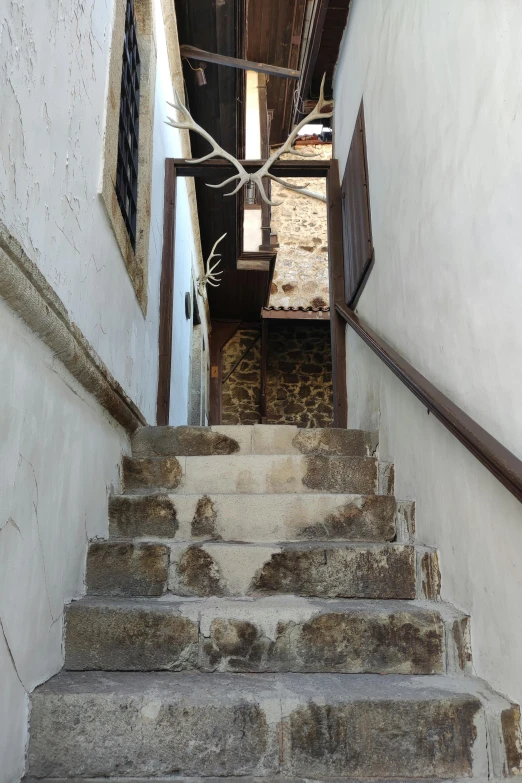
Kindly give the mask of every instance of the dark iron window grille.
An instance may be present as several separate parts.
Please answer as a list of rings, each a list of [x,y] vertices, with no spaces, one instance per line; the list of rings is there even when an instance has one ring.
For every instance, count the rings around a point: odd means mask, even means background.
[[[116,176],[116,194],[129,236],[134,251],[136,247],[138,160],[139,121],[140,72],[140,60],[137,41],[136,22],[134,12],[134,0],[127,0],[124,41],[118,140],[118,152]]]

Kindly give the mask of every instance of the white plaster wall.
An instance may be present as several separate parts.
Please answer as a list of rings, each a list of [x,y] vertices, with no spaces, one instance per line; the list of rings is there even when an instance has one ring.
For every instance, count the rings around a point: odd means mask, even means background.
[[[190,204],[187,189],[187,179],[178,177],[176,203],[176,230],[174,276],[172,367],[170,405],[170,425],[187,425],[189,387],[190,383],[190,348],[192,329],[192,320],[185,317],[185,293],[193,294],[193,289],[197,289],[198,268],[197,264],[198,254],[195,237],[191,228]],[[153,181],[158,181],[158,187],[153,189],[152,211],[154,219],[154,232],[157,236],[154,241],[161,255],[163,225],[164,175],[164,162],[166,157],[184,158],[180,133],[164,124],[165,114],[173,115],[174,110],[166,104],[174,100],[172,85],[170,77],[165,36],[161,32],[163,24],[160,2],[156,1],[157,56],[156,116],[154,143],[154,168]],[[197,295],[207,348],[208,343],[205,307],[201,297]]]
[[[343,173],[360,100],[364,96],[375,267],[358,305],[358,314],[455,402],[516,455],[522,457],[520,292],[522,288],[522,223],[519,206],[522,200],[522,62],[519,52],[522,6],[517,0],[422,0],[354,0],[335,77],[335,150]],[[522,702],[522,574],[518,560],[522,545],[522,506],[428,413],[348,328],[349,426],[381,427],[381,458],[395,460],[397,496],[417,499],[418,539],[440,548],[444,597],[472,614],[475,672],[511,698]]]
[[[246,252],[251,251],[258,252],[259,248],[262,243],[262,216],[261,205],[258,209],[245,209],[244,212],[243,235],[243,248]]]
[[[84,573],[88,538],[107,535],[107,495],[111,488],[119,489],[121,454],[129,452],[129,441],[125,433],[83,389],[44,346],[0,299],[0,556],[0,783],[16,783],[23,773],[28,709],[28,692],[58,671],[62,665],[63,603],[84,592]]]
[[[151,423],[155,422],[158,355],[159,283],[161,265],[164,156],[179,148],[179,132],[165,126],[165,91],[170,89],[170,74],[166,54],[160,0],[154,0],[158,57],[154,135],[154,162],[147,315],[144,319],[99,194],[109,54],[114,6],[112,0],[88,0],[82,3],[62,3],[57,0],[5,0],[0,6],[0,216],[55,289],[86,338]],[[177,221],[181,242],[190,243],[191,221]],[[179,210],[189,210],[180,187]],[[176,259],[177,270],[190,262],[184,257]],[[182,380],[188,386],[188,369]]]
[[[7,0],[0,4],[0,218],[25,248],[65,304],[74,322],[151,423],[155,422],[158,355],[158,322],[163,222],[164,158],[181,155],[179,132],[164,125],[166,96],[171,98],[170,75],[159,0],[155,0],[157,70],[147,317],[142,314],[98,192],[101,171],[106,87],[113,12],[112,0],[62,4],[59,0]],[[23,774],[29,692],[62,667],[62,615],[64,602],[83,593],[86,549],[89,538],[107,535],[107,495],[111,488],[119,489],[121,455],[129,451],[129,438],[0,299],[0,783],[15,783]],[[198,258],[184,181],[179,186],[177,218],[172,412],[173,423],[186,423],[191,323],[184,318],[184,291],[190,290]]]
[[[246,71],[246,113],[245,156],[247,160],[259,160],[261,157],[261,124],[259,94],[259,76],[257,72],[251,71]]]
[[[246,71],[246,109],[245,158],[249,160],[261,160],[261,125],[258,80],[258,72]],[[262,241],[262,219],[261,206],[258,210],[245,209],[243,220],[243,250],[248,251],[258,251]]]

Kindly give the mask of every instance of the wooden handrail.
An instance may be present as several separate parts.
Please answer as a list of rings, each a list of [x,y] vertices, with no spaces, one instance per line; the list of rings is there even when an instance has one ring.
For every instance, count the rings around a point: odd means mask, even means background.
[[[425,406],[518,500],[522,503],[522,461],[506,448],[439,390],[371,329],[362,323],[352,310],[344,304],[337,302],[335,306],[336,310],[361,338],[388,367]]]

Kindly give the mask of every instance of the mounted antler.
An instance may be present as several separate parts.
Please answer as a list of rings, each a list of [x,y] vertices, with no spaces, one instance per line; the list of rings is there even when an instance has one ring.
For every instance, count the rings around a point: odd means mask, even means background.
[[[311,113],[304,118],[293,130],[284,144],[276,150],[272,154],[260,169],[252,174],[248,174],[242,165],[236,158],[226,151],[193,119],[188,110],[183,104],[176,90],[174,89],[175,102],[168,104],[179,112],[184,119],[180,122],[170,117],[166,123],[177,129],[193,130],[207,140],[212,147],[212,151],[208,155],[196,160],[188,160],[187,163],[199,163],[217,157],[221,157],[229,161],[239,172],[218,185],[206,183],[208,187],[219,188],[223,187],[231,182],[238,180],[237,187],[225,196],[235,195],[244,185],[251,181],[256,185],[263,201],[272,206],[278,206],[283,202],[272,202],[268,197],[264,189],[263,178],[268,178],[291,190],[325,201],[325,196],[307,190],[308,184],[302,186],[294,185],[270,173],[270,168],[283,154],[292,153],[304,157],[315,157],[312,155],[297,151],[292,145],[301,129],[312,121],[321,118],[325,119],[333,116],[333,111],[322,113],[322,109],[328,105],[333,105],[333,101],[324,100],[324,87],[326,74],[324,74],[321,84],[319,100]]]
[[[219,259],[212,267],[210,263],[213,258],[217,258],[221,259],[221,254],[216,254],[215,251],[219,243],[224,239],[227,234],[226,233],[217,240],[213,246],[209,257],[207,260],[206,269],[206,273],[202,278],[198,278],[198,292],[203,298],[205,291],[206,285],[209,285],[213,287],[218,287],[221,281],[217,278],[223,273],[223,270],[216,272],[214,271],[220,263]]]
[[[267,197],[263,185],[263,177],[267,177],[275,181],[289,189],[302,192],[310,196],[324,200],[324,196],[312,192],[307,190],[308,183],[302,186],[294,185],[270,173],[269,171],[271,167],[283,154],[290,153],[296,154],[302,157],[313,157],[313,155],[297,151],[292,145],[302,128],[314,120],[320,118],[326,119],[332,117],[333,113],[333,101],[329,101],[324,98],[325,73],[322,78],[319,99],[316,105],[310,114],[305,117],[299,124],[294,127],[288,138],[281,147],[274,151],[262,167],[256,172],[250,176],[250,180],[256,184],[264,201],[275,207],[283,202],[270,202]],[[332,104],[332,111],[324,113],[320,110],[326,106]]]
[[[225,196],[235,195],[241,188],[245,184],[250,181],[250,176],[238,160],[219,145],[208,132],[203,129],[192,117],[189,111],[182,102],[176,89],[174,87],[174,103],[166,102],[179,112],[184,119],[180,122],[168,116],[166,123],[175,128],[180,129],[191,130],[197,133],[207,140],[213,149],[210,153],[198,159],[191,159],[186,162],[191,163],[200,163],[215,157],[220,157],[230,161],[239,173],[218,184],[207,184],[208,187],[217,188],[221,188],[233,181],[239,180],[237,187]]]

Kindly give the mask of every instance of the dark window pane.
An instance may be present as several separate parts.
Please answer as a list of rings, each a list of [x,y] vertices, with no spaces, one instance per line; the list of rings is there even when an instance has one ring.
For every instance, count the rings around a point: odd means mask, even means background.
[[[136,245],[136,214],[138,171],[139,109],[140,65],[133,0],[127,0],[122,74],[119,125],[116,183],[116,193],[133,249]]]

